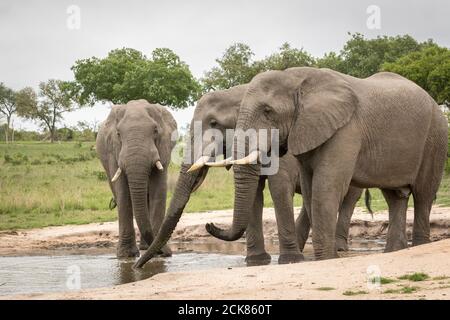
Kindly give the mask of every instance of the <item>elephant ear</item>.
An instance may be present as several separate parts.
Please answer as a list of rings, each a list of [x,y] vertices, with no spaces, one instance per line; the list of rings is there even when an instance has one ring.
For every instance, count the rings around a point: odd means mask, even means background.
[[[125,112],[125,105],[113,105],[110,113],[104,124],[106,131],[106,145],[110,148],[109,152],[115,154],[117,158],[120,151],[120,142],[117,135],[117,125],[119,121],[123,116]]]
[[[294,99],[296,107],[295,117],[288,138],[288,149],[292,154],[297,155],[305,153],[316,148],[325,142],[335,134],[337,130],[346,125],[350,120],[358,105],[358,100],[356,95],[348,83],[338,74],[331,71],[321,70],[317,70],[317,72],[301,80],[301,84]]]
[[[177,125],[175,120],[172,115],[167,109],[167,108],[161,105],[156,105],[161,120],[159,123],[162,128],[161,136],[158,150],[159,149],[161,160],[164,164],[168,164],[170,161],[170,156],[172,150],[176,144],[177,138]]]

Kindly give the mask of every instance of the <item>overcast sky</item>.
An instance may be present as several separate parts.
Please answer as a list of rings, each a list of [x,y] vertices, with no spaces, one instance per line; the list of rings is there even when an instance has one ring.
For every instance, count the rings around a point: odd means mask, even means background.
[[[0,0],[0,81],[15,89],[31,86],[37,88],[38,83],[52,78],[72,80],[74,75],[70,69],[75,60],[92,56],[103,57],[112,49],[124,47],[134,48],[148,55],[156,47],[168,47],[180,56],[190,67],[194,75],[198,77],[215,64],[215,59],[222,55],[225,48],[235,42],[249,43],[257,58],[261,58],[275,51],[282,43],[287,42],[296,47],[302,47],[315,56],[320,56],[327,52],[340,50],[348,38],[347,32],[360,32],[371,38],[380,35],[398,35],[409,34],[421,41],[432,38],[440,45],[450,47],[450,0],[342,0],[338,1],[312,0],[166,0],[162,1],[140,0],[115,1],[107,0],[33,0]],[[66,115],[64,124],[73,125],[80,120],[103,120],[109,112],[108,106],[99,105],[93,108],[87,108]],[[373,11],[366,13],[370,4],[380,7],[380,29],[369,29],[366,22]],[[80,10],[80,29],[70,29],[67,23],[70,15],[66,12],[71,5],[76,5]],[[193,112],[192,108],[173,113],[180,127],[190,121]],[[32,123],[16,120],[15,128],[36,128]]]

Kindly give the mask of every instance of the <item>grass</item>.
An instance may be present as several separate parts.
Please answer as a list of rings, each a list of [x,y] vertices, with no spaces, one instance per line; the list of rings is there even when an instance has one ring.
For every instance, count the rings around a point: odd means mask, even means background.
[[[403,280],[407,280],[415,282],[422,281],[429,279],[429,275],[419,272],[421,273],[406,274],[399,277],[398,278],[398,279]]]
[[[417,291],[421,288],[414,286],[404,286],[398,289],[388,289],[383,292],[383,293],[388,294],[396,294],[394,293],[409,294]]]
[[[397,281],[397,280],[389,278],[384,277],[380,277],[379,280],[380,280],[380,284],[387,284],[392,283]],[[371,281],[372,283],[376,283],[378,279],[378,278],[374,277],[376,278],[372,278]]]
[[[348,290],[344,292],[343,291],[343,295],[350,296],[360,295],[364,294],[368,294],[368,292],[366,291],[361,290],[357,291],[354,291]]]
[[[327,291],[336,290],[335,288],[331,287],[321,287],[317,288],[317,290],[322,291]]]
[[[18,142],[13,144],[0,143],[0,230],[18,229],[68,224],[81,224],[93,222],[112,221],[117,219],[117,213],[108,209],[111,193],[103,169],[92,148],[94,142],[68,142],[62,143]],[[191,197],[184,212],[198,212],[214,210],[229,209],[233,207],[234,191],[232,170],[211,169],[203,184]],[[443,205],[450,205],[450,175],[444,177],[438,196],[437,203]],[[179,167],[171,163],[169,169],[168,188],[169,192],[167,201],[169,202],[178,177]],[[376,211],[385,210],[387,207],[379,189],[371,189],[372,197],[372,208]],[[274,207],[267,186],[264,191],[265,207]],[[296,195],[294,201],[295,206],[301,206],[301,196]],[[357,205],[364,208],[364,200],[360,199]]]

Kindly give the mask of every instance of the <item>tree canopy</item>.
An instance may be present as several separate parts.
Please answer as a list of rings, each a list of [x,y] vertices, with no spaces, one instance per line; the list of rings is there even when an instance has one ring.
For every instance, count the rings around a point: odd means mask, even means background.
[[[5,139],[7,144],[9,140],[9,131],[10,129],[12,116],[16,113],[17,109],[16,100],[16,95],[15,91],[10,88],[6,87],[3,83],[0,83],[0,114],[6,118]]]
[[[23,117],[37,122],[49,131],[51,142],[53,142],[55,138],[56,125],[63,117],[63,113],[73,111],[77,106],[76,100],[77,102],[79,100],[78,91],[76,85],[72,82],[51,79],[50,81],[39,83],[39,95],[30,87],[24,88],[17,93],[17,100],[18,114]]]
[[[125,103],[131,100],[140,99],[145,99],[152,103],[158,103],[175,108],[185,108],[198,98],[200,86],[191,73],[188,66],[172,51],[166,48],[159,48],[154,50],[149,58],[137,50],[128,48],[123,48],[110,51],[108,56],[102,59],[95,57],[76,61],[72,68],[76,81],[80,88],[79,102],[83,105],[92,105],[98,101],[107,101],[117,104]]]
[[[222,57],[216,60],[218,65],[205,73],[201,81],[204,91],[226,89],[241,84],[247,83],[258,73],[269,70],[283,70],[287,68],[298,66],[310,66],[314,65],[314,58],[302,49],[292,48],[289,43],[285,43],[280,47],[278,51],[260,60],[253,60],[254,54],[250,47],[243,43],[235,43],[226,49]]]
[[[387,63],[383,64],[383,70],[394,72],[399,74],[415,82],[425,90],[440,104],[445,103],[450,106],[450,49],[439,47],[435,45],[423,49],[419,51],[410,53],[391,63]]]

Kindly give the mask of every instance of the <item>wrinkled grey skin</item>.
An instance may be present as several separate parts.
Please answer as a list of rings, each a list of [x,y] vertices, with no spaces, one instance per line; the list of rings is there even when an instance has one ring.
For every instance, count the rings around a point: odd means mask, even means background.
[[[324,259],[337,257],[335,242],[336,226],[336,214],[350,185],[362,188],[376,187],[381,189],[389,207],[389,228],[387,236],[386,252],[407,247],[406,228],[406,211],[410,192],[414,199],[413,245],[430,242],[429,216],[432,203],[435,198],[442,176],[447,154],[447,122],[435,101],[422,88],[397,74],[382,72],[365,79],[359,79],[330,70],[305,67],[265,72],[254,77],[241,104],[236,130],[279,128],[281,146],[285,145],[290,153],[296,156],[301,166],[301,187],[305,207],[312,225],[312,239],[316,259]],[[259,179],[260,164],[233,166],[235,183],[235,213],[249,217],[250,205],[255,197]],[[242,221],[244,227],[247,221]]]
[[[302,214],[294,225],[293,200],[294,193],[300,193],[300,165],[295,157],[288,153],[280,158],[278,174],[268,176],[260,176],[258,183],[258,187],[246,228],[237,228],[241,219],[246,217],[234,216],[231,232],[225,232],[211,224],[206,225],[207,231],[212,235],[223,240],[230,241],[239,239],[246,230],[247,254],[246,260],[248,264],[261,264],[270,262],[270,255],[265,251],[262,221],[263,199],[263,190],[267,178],[270,191],[274,204],[278,229],[280,250],[279,263],[297,262],[303,258],[300,252],[304,246],[310,230],[308,217]],[[247,85],[242,85],[225,90],[217,91],[206,94],[198,102],[191,124],[191,138],[193,135],[194,121],[200,121],[202,125],[202,131],[213,128],[221,131],[226,138],[225,130],[235,128],[241,101],[247,89]],[[191,163],[182,164],[174,195],[160,232],[144,257],[139,260],[135,266],[139,267],[152,257],[157,250],[168,241],[177,223],[190,196],[201,184],[205,178],[209,167],[204,167],[198,171],[187,173]],[[336,242],[340,244],[339,250],[347,250],[347,244],[348,230],[354,207],[361,194],[361,189],[355,187],[348,193],[354,195],[348,197],[348,203],[341,211],[339,221],[341,225],[337,228],[342,231],[337,237]],[[199,154],[191,154],[191,159],[196,160],[204,151]],[[297,239],[295,235],[296,227],[301,236]],[[209,142],[203,137],[205,147]]]
[[[167,188],[167,171],[170,161],[171,151],[176,143],[171,140],[171,135],[177,128],[176,123],[169,111],[163,106],[149,103],[145,100],[129,101],[126,105],[114,105],[108,117],[99,130],[96,142],[96,151],[107,174],[109,183],[118,207],[119,229],[119,240],[117,250],[117,257],[132,257],[139,256],[139,251],[136,245],[133,217],[134,215],[141,235],[140,244],[140,249],[147,249],[147,244],[152,243],[154,235],[158,231],[164,217]],[[117,181],[110,182],[120,165],[122,173]],[[155,163],[159,160],[165,168],[161,171],[156,168]],[[161,250],[164,255],[170,255],[170,249],[166,247]]]

